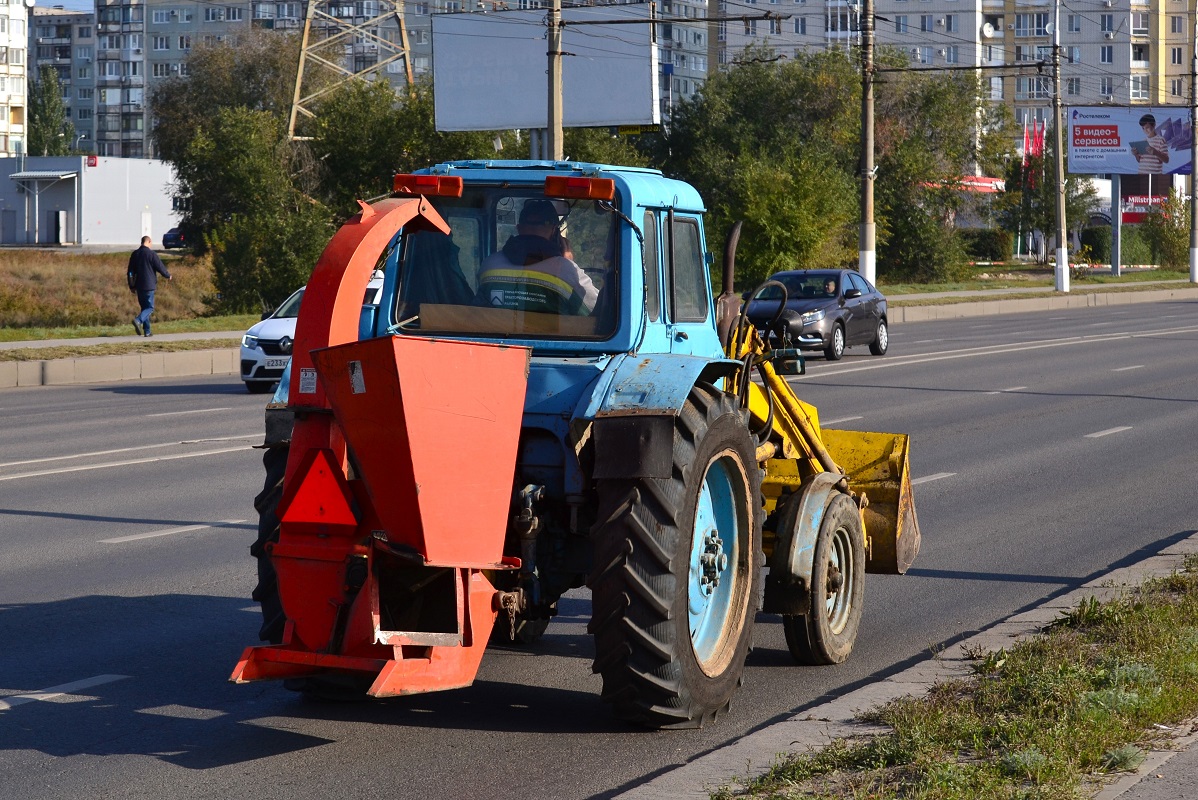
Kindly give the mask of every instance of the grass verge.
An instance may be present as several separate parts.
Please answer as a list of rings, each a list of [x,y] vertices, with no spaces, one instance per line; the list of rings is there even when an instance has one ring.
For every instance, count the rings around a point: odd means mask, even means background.
[[[1052,268],[1016,266],[978,268],[976,279],[950,283],[922,284],[888,283],[883,280],[879,281],[879,287],[886,295],[901,295],[935,293],[950,291],[976,291],[1044,287],[1055,286]],[[1176,280],[1189,280],[1188,271],[1159,269],[1126,270],[1118,277],[1110,275],[1109,269],[1088,270],[1084,277],[1071,277],[1071,287],[1080,290],[1100,289],[1115,290],[1141,290],[1155,287],[1140,285],[1146,283]]]
[[[230,349],[240,346],[240,339],[204,339],[193,340],[141,342],[137,341],[90,345],[66,345],[50,347],[28,348],[19,348],[8,350],[0,350],[0,361],[34,361],[73,358],[200,350]]]
[[[81,326],[0,328],[0,342],[28,341],[133,336],[131,322],[125,322],[117,325],[99,325]],[[200,332],[243,331],[261,319],[258,315],[233,315],[229,316],[205,317],[167,321],[152,320],[155,334]]]
[[[838,800],[1023,800],[1063,800],[1092,795],[1108,775],[1137,768],[1146,749],[1166,737],[1160,726],[1171,726],[1198,714],[1198,557],[1189,556],[1180,571],[1167,578],[1151,580],[1121,599],[1102,604],[1090,598],[1038,635],[1003,651],[976,654],[973,678],[939,684],[923,698],[902,698],[864,716],[862,720],[890,726],[891,733],[856,742],[839,741],[816,753],[785,757],[764,775],[737,788],[721,789],[712,798],[826,798]]]

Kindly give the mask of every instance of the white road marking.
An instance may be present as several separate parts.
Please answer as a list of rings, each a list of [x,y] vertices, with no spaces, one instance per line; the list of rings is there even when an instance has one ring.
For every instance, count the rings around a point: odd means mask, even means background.
[[[1114,368],[1110,371],[1117,372],[1139,369],[1142,368],[1146,365],[1134,365],[1118,368]]]
[[[1116,324],[1120,324],[1115,321],[1108,321],[1104,322],[1091,323],[1087,326],[1092,327],[1107,326]]]
[[[113,449],[60,456],[1,463],[0,468],[73,459],[112,454],[199,443],[231,441],[259,438],[263,435],[259,432],[248,434],[214,438],[184,440],[177,442],[172,442]]]
[[[985,346],[937,352],[916,356],[894,356],[865,364],[822,370],[811,374],[819,378],[856,372],[892,368],[902,368],[915,364],[999,354],[1018,353],[1041,349],[1087,344],[1097,344],[1126,339],[1172,335],[1198,332],[1198,327],[1189,326],[1150,332],[1130,331],[1097,334],[1059,339]]]
[[[849,416],[828,420],[823,420],[820,422],[821,428],[829,425],[833,425],[845,422],[863,419],[863,416]]]
[[[240,519],[236,520],[223,520],[215,523],[190,525],[138,534],[129,535],[100,540],[100,543],[114,544],[172,535],[206,529],[225,527],[242,523],[247,520]]]
[[[942,339],[927,339],[925,340],[917,340],[911,344],[935,343],[945,341]]]
[[[218,407],[220,408],[200,409],[171,412],[163,412],[144,415],[147,417],[161,417],[179,415],[206,413],[229,410],[233,410],[232,407]]]
[[[1085,435],[1085,438],[1097,438],[1116,433],[1132,429],[1132,426],[1121,426],[1100,431]]]
[[[1015,387],[1010,387],[1006,389],[1002,390],[986,392],[985,394],[990,395],[995,395],[1003,393],[1020,391],[1026,389],[1026,386],[1019,386]]]
[[[0,476],[0,482],[25,478],[67,473],[160,462],[222,454],[250,449],[250,445],[241,445],[243,446],[199,452],[113,462],[109,462],[85,466],[71,467],[23,473],[5,476]]]
[[[954,476],[957,473],[937,473],[934,474],[911,480],[911,485],[916,485],[942,479]]]
[[[989,323],[985,324],[970,325],[970,329],[981,329],[995,327],[996,323]]]
[[[30,702],[50,700],[80,690],[129,678],[130,676],[110,674],[105,674],[48,688],[28,694],[0,698],[0,711],[7,710]]]

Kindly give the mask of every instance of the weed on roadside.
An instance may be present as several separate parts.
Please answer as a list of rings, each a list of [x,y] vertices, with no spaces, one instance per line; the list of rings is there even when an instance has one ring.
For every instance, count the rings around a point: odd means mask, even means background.
[[[943,800],[1071,800],[1086,794],[1110,774],[1136,769],[1164,727],[1198,714],[1198,559],[1188,557],[1182,570],[1104,604],[1090,597],[1036,636],[999,651],[975,655],[974,677],[935,685],[924,698],[900,698],[861,717],[890,727],[889,734],[858,741],[837,742],[817,752],[780,758],[767,774],[733,788],[722,789],[712,797]]]

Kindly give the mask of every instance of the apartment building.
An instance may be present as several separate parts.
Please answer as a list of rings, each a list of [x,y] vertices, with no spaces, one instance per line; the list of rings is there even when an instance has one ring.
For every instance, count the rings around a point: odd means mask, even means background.
[[[65,10],[59,6],[50,8],[34,7],[28,28],[29,74],[37,81],[42,66],[50,66],[55,70],[62,93],[67,117],[74,127],[74,134],[67,146],[82,151],[95,151],[94,111],[95,73],[94,59],[95,49],[95,14],[88,12]]]
[[[25,140],[26,101],[27,97],[26,87],[27,81],[26,64],[28,11],[33,7],[33,0],[12,1],[9,5],[0,7],[0,157],[19,155],[24,152]]]
[[[875,4],[877,46],[897,48],[905,52],[913,68],[982,67],[991,100],[1008,104],[1020,123],[1051,118],[1052,0],[877,0]],[[1193,30],[1185,0],[1074,0],[1061,10],[1062,99],[1066,105],[1129,104],[1163,105],[1188,103]],[[776,18],[747,21],[731,20],[713,22],[712,61],[721,68],[733,63],[750,45],[766,46],[785,57],[811,48],[854,47],[859,44],[860,4],[844,0],[717,0],[719,16],[734,17],[771,12]]]
[[[668,123],[674,107],[683,101],[691,99],[705,82],[709,68],[709,27],[707,20],[709,5],[705,0],[666,0],[660,7],[662,17],[682,21],[660,25],[658,33],[660,52],[662,118]]]

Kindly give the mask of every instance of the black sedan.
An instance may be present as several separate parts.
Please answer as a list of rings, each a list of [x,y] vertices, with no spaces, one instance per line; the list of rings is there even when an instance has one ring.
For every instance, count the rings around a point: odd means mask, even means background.
[[[168,230],[163,236],[162,243],[164,249],[182,248],[186,246],[184,234],[180,228],[175,227]]]
[[[776,273],[769,279],[785,286],[785,294],[779,286],[768,286],[750,302],[747,310],[750,321],[765,335],[788,337],[793,346],[806,350],[822,350],[828,360],[840,360],[846,347],[867,344],[874,355],[884,355],[888,348],[887,299],[855,270],[797,270]],[[777,322],[770,327],[779,312],[779,304],[785,295],[785,305]]]

